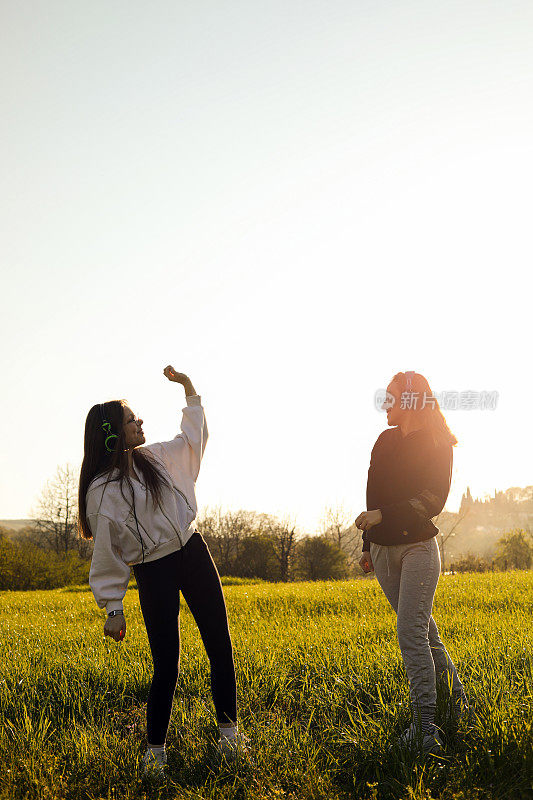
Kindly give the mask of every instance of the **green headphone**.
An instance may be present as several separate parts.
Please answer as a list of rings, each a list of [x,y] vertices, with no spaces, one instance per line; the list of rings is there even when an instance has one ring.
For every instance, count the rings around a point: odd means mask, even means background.
[[[105,420],[105,403],[99,404],[101,417],[102,417],[102,429],[105,435],[105,447],[108,452],[115,452],[115,447],[110,447],[109,442],[114,440],[118,440],[118,436],[112,433],[111,423]]]

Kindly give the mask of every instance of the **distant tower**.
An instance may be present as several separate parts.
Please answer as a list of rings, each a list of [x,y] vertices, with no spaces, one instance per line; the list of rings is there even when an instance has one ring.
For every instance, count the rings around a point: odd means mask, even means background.
[[[469,486],[467,488],[467,492],[462,495],[460,507],[460,513],[463,513],[474,505],[474,501],[471,494]]]

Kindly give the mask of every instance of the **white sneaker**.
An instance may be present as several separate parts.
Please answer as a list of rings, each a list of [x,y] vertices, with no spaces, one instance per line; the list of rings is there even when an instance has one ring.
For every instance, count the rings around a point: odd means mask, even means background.
[[[167,757],[166,752],[159,754],[154,754],[151,749],[147,749],[142,761],[142,772],[144,777],[158,779],[163,778],[165,774],[164,772],[167,762]]]
[[[421,736],[420,728],[413,722],[400,736],[398,740],[398,744],[400,748],[411,748],[415,746],[421,747],[424,753],[438,752],[444,747],[436,725],[432,724],[430,732],[426,733]]]
[[[231,759],[249,756],[249,750],[250,740],[241,732],[237,732],[233,738],[220,737],[217,744],[219,753],[223,756]]]

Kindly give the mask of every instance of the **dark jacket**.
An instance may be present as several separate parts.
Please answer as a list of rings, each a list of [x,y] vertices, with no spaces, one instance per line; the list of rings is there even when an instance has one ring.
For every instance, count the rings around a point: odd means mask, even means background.
[[[394,545],[428,540],[440,531],[430,520],[442,511],[449,493],[453,462],[453,449],[451,444],[435,446],[430,432],[426,429],[414,431],[404,437],[399,426],[382,431],[372,450],[367,485],[367,511],[381,509],[382,522],[363,533],[363,551],[370,550],[370,542],[382,545]]]

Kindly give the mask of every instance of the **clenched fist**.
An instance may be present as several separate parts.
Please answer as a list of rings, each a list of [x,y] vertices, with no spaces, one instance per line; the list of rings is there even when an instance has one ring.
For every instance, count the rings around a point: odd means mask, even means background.
[[[363,552],[359,561],[359,564],[365,573],[368,573],[374,571],[374,568],[371,556],[369,551],[363,551]]]
[[[382,514],[380,509],[375,510],[367,511],[361,513],[355,520],[356,527],[360,529],[365,531],[378,524],[382,521]]]
[[[187,375],[176,371],[175,368],[169,365],[164,368],[163,373],[170,381],[180,383],[184,385],[185,381],[189,380]]]
[[[169,381],[180,383],[184,387],[186,396],[192,396],[196,395],[196,391],[188,376],[183,373],[178,372],[171,365],[167,365],[164,369],[163,372]]]
[[[107,618],[104,627],[104,636],[108,635],[118,642],[124,639],[126,632],[126,623],[125,616],[121,615],[115,615],[115,616]]]

